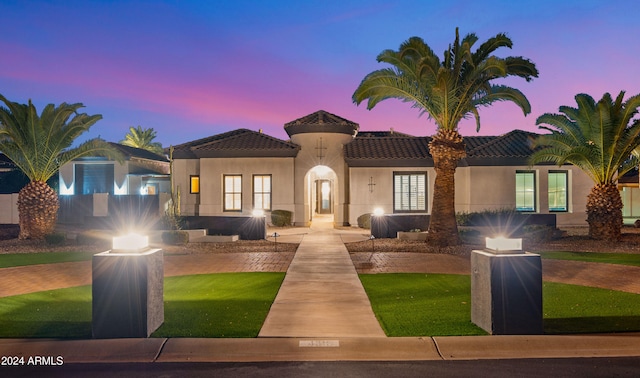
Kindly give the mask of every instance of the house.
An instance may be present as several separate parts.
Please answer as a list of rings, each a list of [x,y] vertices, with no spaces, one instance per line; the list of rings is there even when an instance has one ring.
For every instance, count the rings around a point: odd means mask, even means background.
[[[58,214],[58,223],[78,223],[95,227],[117,227],[113,223],[121,223],[128,219],[147,219],[151,222],[166,211],[170,197],[170,170],[168,157],[144,150],[115,143],[109,143],[116,149],[121,152],[124,158],[123,164],[103,157],[84,157],[70,162],[62,166],[59,171],[59,180],[60,208]]]
[[[86,157],[75,160],[61,167],[59,174],[59,192],[61,196],[72,195],[84,195],[100,193],[115,195],[152,195],[170,192],[169,161],[167,157],[141,149],[110,142],[110,145],[120,152],[124,157],[124,164],[109,160],[104,157]]]
[[[282,140],[257,131],[239,129],[174,146],[174,183],[182,189],[181,210],[183,215],[217,216],[250,215],[256,208],[268,212],[276,209],[292,211],[295,225],[308,225],[317,214],[332,214],[336,226],[356,225],[359,216],[380,208],[387,214],[430,214],[435,174],[428,146],[430,138],[413,136],[393,131],[361,132],[357,123],[322,110],[284,124],[284,128],[291,140]],[[468,156],[460,162],[456,173],[455,204],[457,212],[471,212],[495,209],[516,209],[525,213],[555,214],[558,225],[586,225],[585,202],[593,182],[581,170],[571,165],[528,165],[527,160],[533,151],[532,142],[537,134],[515,130],[499,136],[465,136]]]

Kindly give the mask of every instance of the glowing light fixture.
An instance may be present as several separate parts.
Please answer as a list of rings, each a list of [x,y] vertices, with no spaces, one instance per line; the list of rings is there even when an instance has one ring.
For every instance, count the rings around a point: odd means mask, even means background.
[[[265,215],[265,213],[263,209],[254,209],[252,212],[252,216],[255,217],[264,217]]]
[[[373,215],[376,216],[380,216],[384,215],[384,210],[381,208],[375,208],[373,212]]]
[[[133,233],[125,235],[121,236],[113,237],[112,244],[112,252],[129,253],[135,253],[144,251],[149,248],[149,237]]]
[[[486,237],[486,249],[496,252],[507,252],[522,251],[522,238],[507,238],[500,236],[493,238]]]

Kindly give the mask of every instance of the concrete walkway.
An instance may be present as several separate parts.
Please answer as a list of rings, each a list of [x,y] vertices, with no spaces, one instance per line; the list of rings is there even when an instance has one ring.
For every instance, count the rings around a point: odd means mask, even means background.
[[[304,236],[288,269],[285,278],[260,332],[258,337],[381,337],[385,336],[372,310],[371,305],[358,276],[348,252],[339,235],[329,228],[330,222],[325,218],[323,222],[314,221],[309,234]]]

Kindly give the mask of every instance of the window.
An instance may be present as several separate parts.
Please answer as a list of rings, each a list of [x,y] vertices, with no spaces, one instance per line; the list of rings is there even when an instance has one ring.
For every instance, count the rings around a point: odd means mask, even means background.
[[[224,211],[242,211],[242,175],[224,175]]]
[[[76,194],[114,193],[114,164],[75,164],[76,186]]]
[[[516,204],[516,210],[525,212],[530,211],[535,211],[536,207],[535,198],[536,198],[535,187],[535,172],[529,171],[516,171],[516,186],[515,190]]]
[[[200,180],[199,176],[195,175],[191,175],[190,178],[190,193],[192,194],[196,194],[200,193]]]
[[[254,209],[271,210],[271,175],[253,175],[253,205]]]
[[[549,211],[568,211],[567,191],[568,185],[568,171],[549,171],[548,178],[548,193]]]
[[[426,212],[426,172],[394,172],[394,212]]]

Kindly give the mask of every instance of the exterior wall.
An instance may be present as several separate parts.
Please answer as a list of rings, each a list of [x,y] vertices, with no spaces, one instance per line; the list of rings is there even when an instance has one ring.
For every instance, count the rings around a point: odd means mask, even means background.
[[[569,165],[561,167],[544,165],[531,167],[525,166],[492,166],[482,167],[478,166],[457,168],[456,177],[456,212],[474,212],[486,210],[508,209],[515,208],[515,173],[519,170],[531,170],[536,172],[536,213],[552,213],[556,214],[558,225],[586,225],[586,200],[590,189],[593,185],[589,177],[579,169]],[[568,212],[549,212],[547,191],[548,185],[548,174],[549,170],[567,170],[569,183],[568,194]],[[468,187],[466,193],[460,189]],[[461,178],[460,183],[457,178]]]
[[[547,214],[552,213],[556,215],[558,225],[586,225],[586,199],[592,184],[590,178],[580,170],[572,166],[565,166],[561,168],[554,166],[474,166],[470,167],[459,167],[456,171],[456,186],[455,190],[456,212],[477,212],[486,210],[515,209],[515,173],[519,170],[532,170],[536,172],[536,205],[537,213]],[[385,214],[393,213],[393,172],[410,171],[426,171],[428,183],[427,195],[428,199],[427,213],[430,214],[432,206],[435,172],[433,168],[405,167],[401,168],[353,167],[349,169],[350,181],[350,196],[351,200],[349,221],[351,225],[357,225],[357,219],[360,215],[373,212],[374,208],[382,208]],[[547,175],[550,170],[567,170],[569,183],[568,195],[569,207],[568,212],[552,212],[548,211]],[[372,192],[368,187],[371,177],[375,185]]]
[[[354,226],[357,225],[357,219],[361,214],[372,213],[375,208],[381,208],[385,214],[390,214],[394,212],[393,205],[393,172],[404,172],[423,171],[427,172],[427,215],[432,209],[433,190],[435,179],[435,170],[431,167],[349,167],[350,185],[349,183],[351,201],[349,215],[349,223]],[[369,181],[372,180],[375,184],[370,190]]]
[[[632,219],[629,223],[631,223],[637,219],[640,219],[640,189],[637,185],[633,186],[627,184],[620,188],[620,193],[623,203],[623,217]]]
[[[18,193],[14,193],[12,194],[0,194],[0,224],[18,224],[19,222],[18,206],[17,205],[18,197]]]
[[[312,218],[314,209],[312,201],[311,188],[312,183],[308,174],[316,167],[321,165],[329,167],[335,174],[335,181],[333,187],[333,203],[334,223],[341,226],[349,224],[349,186],[350,182],[348,169],[344,160],[343,146],[353,140],[353,136],[339,133],[303,133],[292,135],[291,141],[302,147],[295,159],[295,185],[294,200],[295,204],[294,215],[294,224],[300,226],[308,226]]]
[[[272,210],[285,210],[294,211],[294,182],[293,178],[294,166],[293,158],[207,158],[200,160],[200,192],[199,196],[183,194],[181,200],[188,199],[183,207],[187,216],[185,206],[196,206],[199,215],[251,215],[253,208],[253,174],[272,174]],[[223,176],[228,174],[235,174],[242,175],[242,212],[224,211],[223,206],[224,187]],[[181,174],[180,179],[176,180],[176,184],[180,183],[185,188],[182,193],[189,192],[189,176],[197,173],[194,164],[190,161],[189,168],[194,170],[190,172],[186,171]],[[179,171],[175,165],[174,171]]]
[[[199,214],[200,195],[190,193],[190,176],[194,175],[199,176],[200,174],[200,161],[197,159],[174,159],[173,166],[174,185],[180,190],[180,197],[181,215],[194,216]]]

